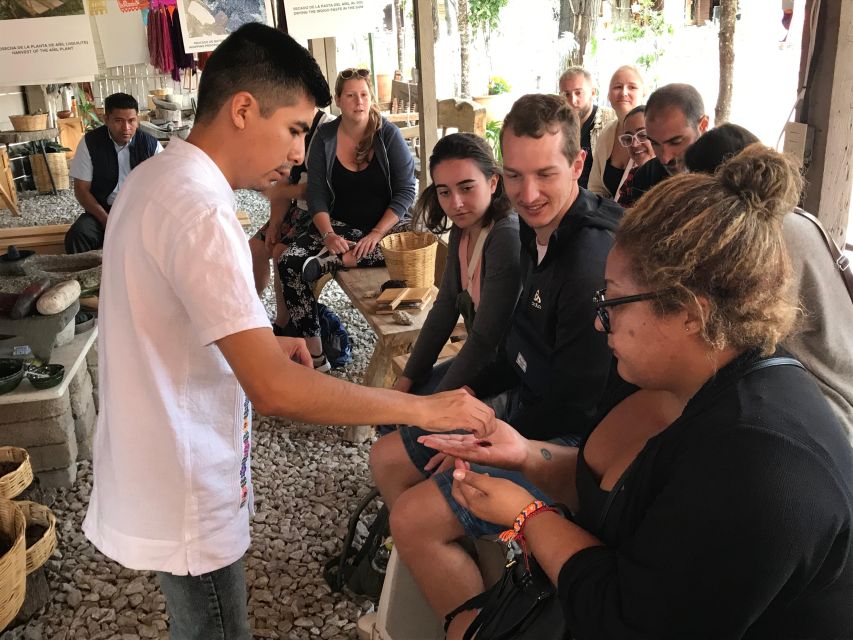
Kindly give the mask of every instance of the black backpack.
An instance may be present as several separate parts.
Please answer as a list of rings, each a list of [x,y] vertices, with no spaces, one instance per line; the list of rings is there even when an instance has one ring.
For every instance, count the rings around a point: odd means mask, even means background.
[[[363,498],[350,518],[347,533],[341,553],[331,558],[326,562],[323,573],[324,579],[333,591],[340,592],[345,588],[355,594],[378,600],[381,593],[390,551],[383,543],[390,533],[387,507],[382,505],[369,526],[367,535],[363,543],[358,549],[355,545],[355,537],[357,526],[365,509],[375,500],[380,498],[379,491],[375,488]]]

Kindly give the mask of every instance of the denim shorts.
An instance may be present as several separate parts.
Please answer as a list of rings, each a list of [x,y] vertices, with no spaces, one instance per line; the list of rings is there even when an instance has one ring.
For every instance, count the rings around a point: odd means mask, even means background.
[[[399,430],[403,446],[415,466],[423,473],[425,478],[430,478],[435,481],[455,516],[462,526],[467,537],[474,539],[502,532],[506,527],[480,519],[459,504],[452,495],[453,478],[451,469],[438,473],[427,472],[424,467],[436,452],[417,441],[420,436],[431,433],[418,427],[401,426]],[[478,473],[487,473],[492,477],[507,479],[522,487],[537,499],[550,504],[554,501],[532,483],[521,472],[474,464],[471,464],[471,470]],[[513,390],[483,401],[492,408],[499,419],[510,421],[512,416],[520,407],[517,390]],[[549,441],[564,446],[578,446],[579,438],[569,436]]]

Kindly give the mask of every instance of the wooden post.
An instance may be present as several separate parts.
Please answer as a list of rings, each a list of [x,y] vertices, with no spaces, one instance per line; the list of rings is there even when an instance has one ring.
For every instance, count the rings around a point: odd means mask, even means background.
[[[336,59],[336,39],[332,37],[330,38],[321,38],[309,40],[309,50],[311,54],[317,62],[331,88],[334,93],[334,84],[338,74]],[[334,115],[339,115],[340,111],[333,101],[329,111]]]
[[[419,187],[422,192],[429,184],[428,160],[438,139],[438,110],[435,83],[435,60],[431,0],[414,0],[415,41],[416,49],[416,64],[419,72],[418,87],[419,98],[418,102],[420,134],[420,151],[421,167],[419,179]]]
[[[848,66],[853,58],[853,0],[841,0],[837,2],[821,2],[814,42],[813,58],[809,69],[805,68],[810,37],[809,19],[815,0],[806,3],[800,74],[800,86],[807,85],[805,96],[798,111],[797,120],[808,124],[814,131],[811,159],[806,171],[807,188],[803,204],[805,209],[817,215],[835,241],[843,247],[847,231],[853,187],[853,89],[853,77]]]

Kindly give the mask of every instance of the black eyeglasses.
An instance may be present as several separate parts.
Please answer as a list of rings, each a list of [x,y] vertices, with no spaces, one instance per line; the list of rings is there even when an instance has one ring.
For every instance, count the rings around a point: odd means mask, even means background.
[[[621,297],[605,300],[606,288],[598,290],[594,295],[593,301],[597,316],[606,334],[611,332],[610,320],[607,308],[645,300],[653,299],[659,296],[660,292],[652,292]]]
[[[349,68],[340,72],[340,77],[345,80],[351,79],[355,77],[364,78],[369,77],[370,73],[370,69],[360,68]]]
[[[625,133],[618,136],[618,140],[623,147],[629,147],[636,141],[638,145],[649,141],[649,137],[645,129],[640,129],[635,134]]]

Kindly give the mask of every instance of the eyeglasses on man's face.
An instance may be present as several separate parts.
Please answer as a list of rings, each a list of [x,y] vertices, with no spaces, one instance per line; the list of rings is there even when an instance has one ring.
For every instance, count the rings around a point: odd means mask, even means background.
[[[606,287],[595,292],[593,297],[593,301],[597,316],[605,332],[609,334],[611,330],[608,308],[640,301],[653,299],[660,296],[660,292],[651,292],[609,299],[605,299]]]
[[[618,140],[623,147],[631,147],[635,140],[637,144],[643,144],[649,141],[649,137],[645,129],[641,129],[634,134],[627,133],[619,135]]]
[[[361,68],[349,68],[339,72],[342,79],[346,80],[354,78],[354,77],[365,78],[369,77],[370,73],[369,69]]]

